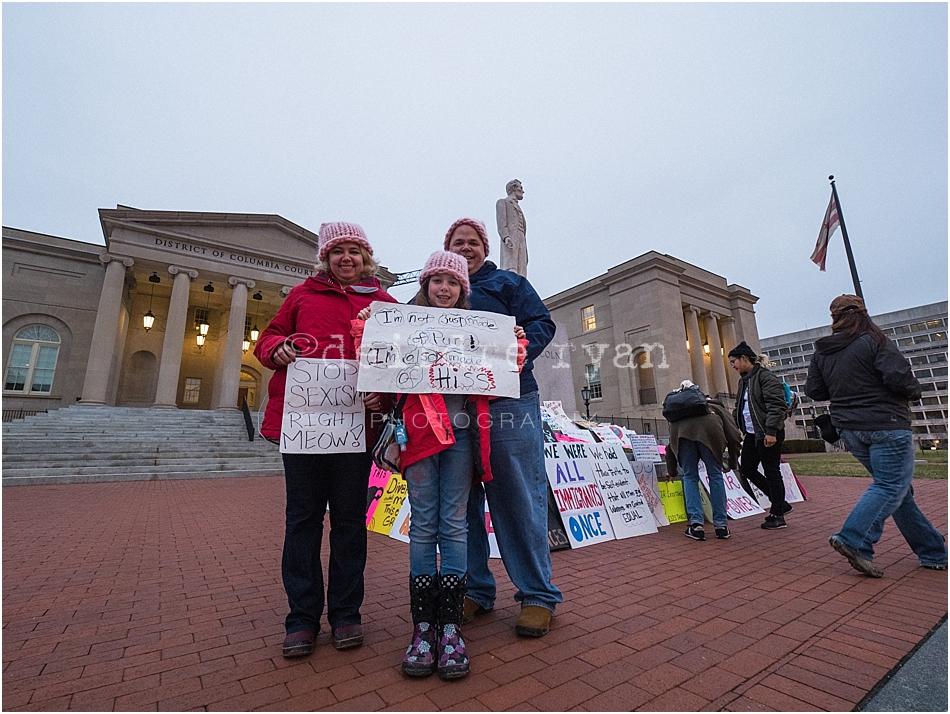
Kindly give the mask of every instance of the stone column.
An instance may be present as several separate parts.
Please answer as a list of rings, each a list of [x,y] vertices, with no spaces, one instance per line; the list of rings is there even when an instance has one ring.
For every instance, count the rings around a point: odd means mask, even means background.
[[[80,404],[92,406],[107,406],[107,398],[117,346],[117,338],[122,306],[122,301],[126,270],[135,263],[131,257],[119,256],[105,252],[99,255],[100,261],[107,266],[92,337],[91,346]]]
[[[709,394],[707,383],[702,344],[698,321],[698,308],[689,305],[684,313],[686,319],[687,333],[690,348],[689,355],[692,375],[691,379],[703,393]],[[675,384],[674,389],[679,386]]]
[[[157,384],[155,402],[152,408],[164,408],[173,409],[177,408],[177,391],[180,373],[189,301],[191,281],[198,277],[198,271],[171,265],[167,270],[174,277],[161,359]]]
[[[236,410],[240,384],[240,372],[243,352],[242,347],[246,317],[248,290],[255,287],[255,281],[245,278],[230,276],[228,282],[233,288],[227,335],[225,341],[222,369],[221,387],[217,396],[215,408],[221,410]]]
[[[730,391],[726,373],[722,345],[720,340],[718,324],[719,315],[712,313],[705,315],[705,325],[708,343],[710,348],[710,354],[713,378],[713,396],[717,393]]]
[[[737,345],[735,331],[735,319],[731,316],[721,316],[719,320],[722,327],[723,341],[723,348],[726,358],[731,351]],[[733,394],[737,392],[739,376],[730,366],[726,371],[729,387],[729,392]]]

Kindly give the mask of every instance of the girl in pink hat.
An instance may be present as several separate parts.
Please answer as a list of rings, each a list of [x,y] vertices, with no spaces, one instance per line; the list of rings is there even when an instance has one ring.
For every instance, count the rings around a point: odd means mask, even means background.
[[[409,677],[429,676],[436,671],[441,679],[460,679],[469,673],[470,666],[460,628],[467,573],[467,531],[466,508],[473,479],[480,473],[482,481],[490,480],[488,398],[483,395],[443,394],[407,394],[402,414],[409,439],[401,458],[411,508],[410,531],[410,597],[414,631],[402,664],[402,672]],[[438,250],[429,257],[420,275],[421,289],[411,303],[420,306],[453,309],[468,309],[469,278],[466,260],[459,254]],[[474,413],[484,417],[472,419],[466,407],[467,402],[474,405]],[[524,338],[524,330],[516,326],[515,337]],[[358,316],[365,321],[371,313],[367,308]]]

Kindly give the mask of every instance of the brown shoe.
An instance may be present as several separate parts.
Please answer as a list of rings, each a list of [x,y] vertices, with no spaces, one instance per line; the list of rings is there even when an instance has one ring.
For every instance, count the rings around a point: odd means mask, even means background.
[[[490,612],[491,608],[485,608],[473,600],[465,596],[463,604],[463,612],[460,624],[465,625],[469,624],[474,621],[475,618],[483,614]]]
[[[360,623],[341,625],[333,629],[333,644],[336,650],[340,650],[358,647],[363,644],[363,631]]]
[[[846,557],[851,565],[854,569],[869,577],[876,578],[883,578],[884,572],[870,561],[861,557],[844,543],[837,535],[832,535],[829,540],[830,545],[838,552]]]
[[[286,634],[282,647],[282,655],[286,658],[290,658],[304,656],[311,654],[314,648],[314,631],[310,630],[301,630]]]
[[[517,635],[530,637],[540,637],[548,633],[553,612],[545,607],[529,605],[522,608],[517,619],[515,629]]]

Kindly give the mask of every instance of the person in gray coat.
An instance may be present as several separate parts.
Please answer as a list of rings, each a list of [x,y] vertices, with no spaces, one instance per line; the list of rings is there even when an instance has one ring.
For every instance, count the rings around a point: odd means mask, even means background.
[[[742,442],[742,435],[720,402],[707,398],[709,413],[670,422],[670,441],[665,451],[668,473],[672,476],[677,473],[677,463],[682,467],[685,504],[689,521],[686,536],[695,540],[705,540],[704,517],[700,492],[698,464],[701,458],[705,465],[709,483],[710,498],[713,512],[713,523],[717,539],[726,539],[730,537],[727,524],[726,497],[722,466],[722,455],[728,447],[729,461],[729,470],[735,469]],[[681,385],[680,390],[693,385],[687,379]]]

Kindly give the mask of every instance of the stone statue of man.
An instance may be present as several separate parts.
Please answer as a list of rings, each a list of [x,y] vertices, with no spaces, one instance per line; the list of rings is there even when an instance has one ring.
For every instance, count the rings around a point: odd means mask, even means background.
[[[498,231],[502,241],[500,267],[526,277],[527,273],[528,256],[526,241],[526,225],[524,215],[518,203],[524,196],[523,186],[519,180],[515,179],[506,184],[507,197],[496,201],[496,215]]]

